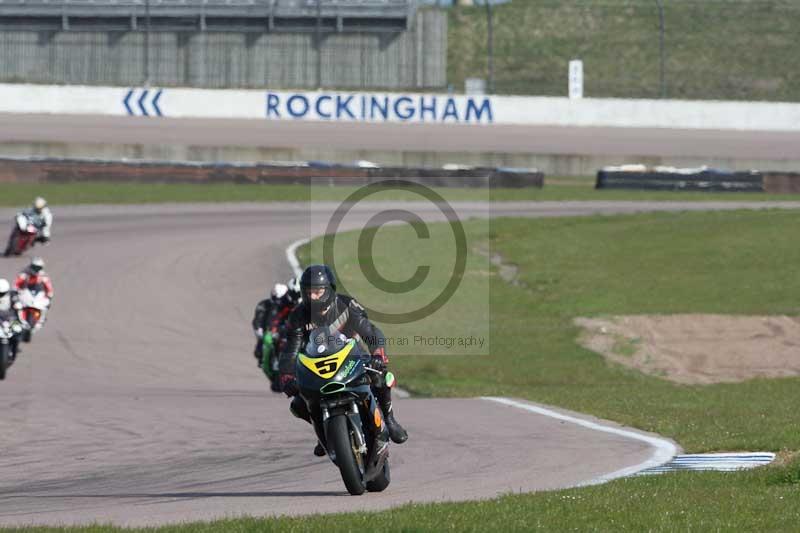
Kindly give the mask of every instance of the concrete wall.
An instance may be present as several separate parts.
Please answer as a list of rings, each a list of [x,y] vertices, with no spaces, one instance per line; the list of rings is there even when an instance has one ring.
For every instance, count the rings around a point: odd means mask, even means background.
[[[200,118],[369,122],[469,124],[689,129],[791,132],[800,131],[800,103],[598,99],[571,100],[567,98],[541,97],[473,96],[413,93],[335,92],[331,91],[299,92],[255,90],[224,90],[152,87],[148,89],[104,87],[0,84],[0,113],[29,113],[162,116],[178,118]],[[231,73],[239,67],[227,65]]]
[[[152,89],[72,86],[0,85],[0,113],[79,114],[120,116],[118,129],[125,130],[128,114],[141,115],[144,108],[150,118],[139,120],[158,122],[156,107],[167,117],[184,117],[242,119],[242,124],[261,120],[317,120],[359,122],[435,122],[467,124],[490,131],[492,124],[509,124],[616,127],[649,127],[764,132],[800,132],[800,104],[782,103],[594,99],[572,100],[564,98],[476,97],[407,93],[284,92],[259,90]],[[123,158],[188,161],[222,161],[321,160],[343,163],[363,159],[387,165],[438,166],[449,163],[538,168],[551,175],[592,175],[602,166],[630,163],[695,167],[705,165],[736,170],[762,169],[791,171],[800,169],[800,153],[780,153],[763,159],[745,154],[715,157],[674,154],[668,157],[633,151],[611,155],[583,153],[580,145],[571,153],[509,153],[482,151],[444,152],[434,145],[424,151],[402,148],[379,150],[232,146],[221,137],[218,146],[192,146],[187,143],[154,144],[137,138],[125,144],[86,144],[75,142],[20,142],[15,139],[0,145],[0,154],[14,156],[93,157],[109,159]],[[387,116],[370,111],[362,116],[362,102],[387,102]],[[269,95],[277,97],[278,114],[269,111]],[[419,113],[422,105],[436,108],[436,112]],[[342,111],[349,100],[352,115]],[[453,114],[445,112],[452,102]],[[409,117],[411,106],[417,110]],[[320,116],[319,111],[331,117]]]
[[[317,49],[313,33],[306,33],[152,32],[150,36],[149,79],[151,85],[217,88],[302,88],[331,87],[393,89],[439,88],[446,86],[447,17],[440,10],[419,10],[410,30],[399,34],[353,33],[336,33],[327,35],[322,42],[322,75],[321,86],[316,78]],[[0,82],[24,83],[135,86],[144,84],[148,74],[145,62],[144,32],[46,32],[1,30],[0,35]]]

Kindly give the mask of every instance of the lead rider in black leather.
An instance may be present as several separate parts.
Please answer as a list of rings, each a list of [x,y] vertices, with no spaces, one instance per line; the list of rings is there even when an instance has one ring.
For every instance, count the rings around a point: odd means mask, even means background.
[[[385,338],[381,330],[368,319],[366,311],[354,298],[336,293],[336,281],[331,269],[325,265],[312,265],[303,272],[300,281],[302,301],[291,313],[287,321],[287,341],[279,361],[282,385],[287,396],[294,397],[290,409],[295,416],[310,421],[307,408],[304,401],[299,398],[294,374],[297,355],[301,347],[307,343],[310,332],[318,328],[327,328],[331,334],[341,333],[347,337],[359,339],[367,345],[372,356],[372,367],[379,370],[385,370],[389,360],[385,353]],[[406,430],[396,421],[392,407],[391,387],[372,387],[373,393],[382,409],[391,440],[398,444],[406,441],[408,437]],[[324,452],[318,444],[315,454],[324,456]]]

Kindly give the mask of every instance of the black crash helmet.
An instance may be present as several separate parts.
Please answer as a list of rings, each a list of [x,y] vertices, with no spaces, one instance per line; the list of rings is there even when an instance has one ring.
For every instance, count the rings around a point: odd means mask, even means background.
[[[329,307],[334,300],[336,295],[336,282],[334,274],[327,265],[311,265],[303,273],[300,279],[300,287],[303,301],[307,304],[312,312],[321,313]],[[310,298],[310,292],[315,289],[324,289],[324,293],[316,299]]]

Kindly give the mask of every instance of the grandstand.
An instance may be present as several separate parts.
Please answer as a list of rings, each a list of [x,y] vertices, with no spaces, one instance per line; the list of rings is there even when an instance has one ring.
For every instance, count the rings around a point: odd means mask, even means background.
[[[221,88],[254,88],[293,89],[320,88],[414,90],[440,88],[446,85],[447,45],[447,16],[439,9],[417,9],[417,0],[0,0],[0,82],[129,86],[146,85]]]
[[[416,10],[416,2],[412,0],[54,0],[0,0],[0,29],[43,31],[134,31],[148,28],[152,31],[241,31],[254,32],[275,31],[298,32],[399,32],[407,30]]]

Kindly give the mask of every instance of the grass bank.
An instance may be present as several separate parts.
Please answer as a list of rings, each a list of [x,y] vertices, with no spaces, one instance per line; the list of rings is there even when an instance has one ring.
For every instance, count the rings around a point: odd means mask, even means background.
[[[568,62],[573,59],[583,59],[585,94],[592,97],[656,98],[660,96],[659,14],[656,1],[648,0],[523,0],[494,7],[494,63],[497,93],[566,96]],[[800,24],[800,6],[795,2],[783,1],[765,2],[749,0],[712,1],[682,1],[664,2],[665,88],[667,97],[679,99],[718,99],[800,101],[800,56],[796,52],[795,28]],[[465,77],[487,77],[487,26],[484,6],[449,9],[448,48],[448,81],[459,91],[463,90]]]

